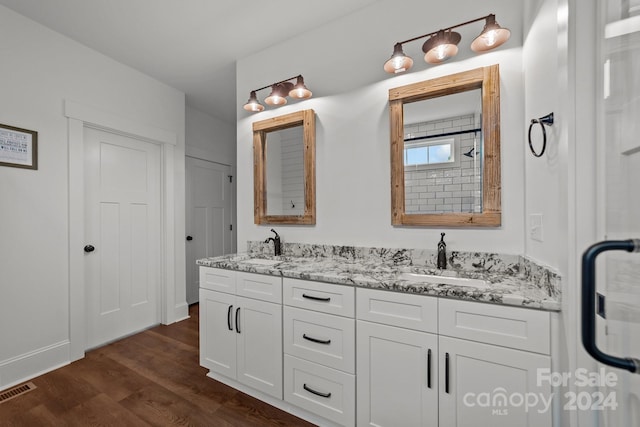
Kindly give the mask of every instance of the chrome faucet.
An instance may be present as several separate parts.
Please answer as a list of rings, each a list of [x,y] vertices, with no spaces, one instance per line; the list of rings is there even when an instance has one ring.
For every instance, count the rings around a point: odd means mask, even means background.
[[[280,256],[281,254],[281,241],[280,237],[277,232],[273,229],[269,230],[275,234],[275,239],[274,237],[270,237],[265,240],[265,244],[271,241],[273,241],[274,245],[274,255],[276,256]]]
[[[445,232],[441,233],[441,239],[437,246],[438,250],[437,257],[437,268],[440,269],[446,269],[446,244],[444,241]]]

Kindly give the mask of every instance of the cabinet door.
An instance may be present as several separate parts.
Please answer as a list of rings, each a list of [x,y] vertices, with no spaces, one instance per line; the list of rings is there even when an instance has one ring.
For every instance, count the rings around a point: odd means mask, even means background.
[[[233,379],[236,379],[236,333],[233,327],[233,314],[236,308],[235,296],[228,294],[204,289],[200,289],[200,364],[204,367]]]
[[[481,426],[504,427],[547,427],[551,425],[550,389],[549,385],[537,387],[537,370],[543,368],[550,369],[550,357],[507,348],[440,336],[439,340],[440,356],[439,366],[440,412],[440,425],[450,427],[472,427]]]
[[[238,313],[234,312],[234,318],[238,318],[235,327],[237,334],[237,377],[237,381],[282,400],[282,357],[283,352],[282,343],[282,305],[241,297],[237,297],[239,309]]]
[[[401,427],[436,426],[438,422],[438,397],[437,364],[438,345],[437,336],[432,334],[362,321],[357,321],[357,426]]]

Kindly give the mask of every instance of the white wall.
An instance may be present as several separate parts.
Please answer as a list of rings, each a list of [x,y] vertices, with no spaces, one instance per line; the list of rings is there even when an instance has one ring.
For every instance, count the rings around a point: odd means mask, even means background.
[[[231,166],[235,166],[236,151],[236,137],[235,124],[226,122],[187,105],[186,110],[186,155]]]
[[[184,145],[185,119],[184,94],[45,28],[0,5],[0,90],[2,100],[0,123],[38,131],[38,170],[0,167],[0,359],[0,388],[68,361],[69,319],[69,251],[82,249],[69,247],[69,164],[67,119],[63,114],[63,106],[66,99],[130,120],[174,132],[178,137],[178,144],[175,148],[175,218],[176,254],[184,253]],[[174,267],[177,294],[184,294],[184,257],[177,256]]]
[[[464,2],[455,8],[417,0],[378,2],[353,14],[243,59],[237,63],[237,86],[239,119],[237,125],[238,197],[238,248],[243,251],[247,240],[264,240],[271,226],[258,226],[253,223],[253,191],[251,122],[307,108],[315,109],[316,114],[317,225],[313,226],[278,226],[284,241],[296,242],[435,249],[441,231],[446,231],[448,247],[452,250],[493,251],[516,254],[524,252],[523,91],[521,38],[522,4],[510,1]],[[502,180],[503,226],[491,229],[439,229],[420,227],[391,227],[388,89],[402,85],[495,63],[500,64],[501,84]],[[512,28],[512,39],[499,50],[478,56],[464,53],[472,39],[482,28],[482,22],[469,31],[475,35],[464,35],[461,56],[442,66],[427,66],[415,52],[420,50],[421,42],[405,45],[414,55],[415,69],[402,76],[390,76],[382,71],[382,64],[390,56],[394,42],[490,13],[496,13],[499,24]],[[307,85],[315,94],[311,99],[249,116],[241,112],[249,90],[298,73],[303,73]],[[402,19],[390,19],[403,10]]]

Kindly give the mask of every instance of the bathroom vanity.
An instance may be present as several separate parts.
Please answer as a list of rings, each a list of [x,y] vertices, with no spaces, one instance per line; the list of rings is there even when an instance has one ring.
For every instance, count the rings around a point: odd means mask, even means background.
[[[200,364],[210,370],[208,375],[275,406],[320,425],[361,426],[469,426],[484,425],[552,426],[551,388],[537,380],[538,369],[551,370],[554,325],[560,305],[560,278],[553,272],[518,256],[451,252],[447,270],[436,270],[433,251],[401,250],[286,244],[281,257],[268,256],[269,246],[250,241],[248,253],[200,260]]]

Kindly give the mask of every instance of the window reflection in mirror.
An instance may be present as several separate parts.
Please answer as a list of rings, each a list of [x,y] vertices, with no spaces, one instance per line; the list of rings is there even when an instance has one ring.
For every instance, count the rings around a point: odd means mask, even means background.
[[[501,226],[500,115],[500,85],[498,64],[389,89],[391,164],[391,221],[393,225],[431,226],[490,227]]]
[[[482,213],[482,155],[482,131],[481,124],[482,104],[481,89],[472,90],[403,105],[404,123],[404,149],[405,211],[409,215],[459,212]]]

